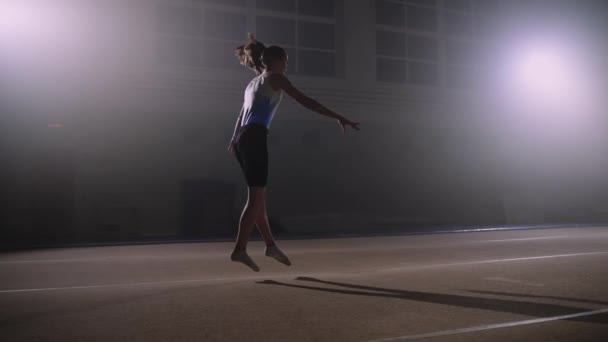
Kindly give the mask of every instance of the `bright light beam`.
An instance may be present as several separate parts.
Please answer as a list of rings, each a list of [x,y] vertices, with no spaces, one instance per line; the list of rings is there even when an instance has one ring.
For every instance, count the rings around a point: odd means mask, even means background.
[[[578,112],[580,116],[592,106],[592,95],[590,91],[590,81],[584,71],[586,66],[583,58],[577,58],[576,45],[568,48],[566,43],[550,40],[529,41],[529,42],[514,49],[511,58],[510,78],[516,102],[525,108],[549,114],[562,114],[568,116]]]
[[[51,40],[63,31],[67,31],[65,15],[62,12],[62,7],[50,2],[26,0],[3,0],[0,4],[0,37],[4,40],[21,41],[21,42],[34,40],[38,41],[47,40]]]
[[[554,51],[548,49],[536,48],[525,52],[518,62],[515,75],[522,81],[522,85],[529,90],[544,96],[555,96],[566,95],[570,87],[571,77],[568,73],[567,67],[561,57]]]
[[[585,101],[585,90],[586,86],[582,81],[582,77],[579,72],[581,61],[577,61],[572,54],[554,44],[534,42],[520,48],[513,54],[511,73],[515,92],[519,100],[524,100],[524,104],[550,110],[567,111],[581,106]]]
[[[519,37],[511,41],[508,52],[505,51],[502,67],[505,90],[502,102],[507,117],[501,129],[505,132],[503,146],[509,166],[523,177],[527,177],[534,172],[539,178],[545,179],[560,172],[566,173],[579,163],[586,153],[587,144],[595,129],[597,118],[593,89],[593,76],[590,72],[592,66],[586,58],[581,46],[567,36],[556,36],[550,37]]]

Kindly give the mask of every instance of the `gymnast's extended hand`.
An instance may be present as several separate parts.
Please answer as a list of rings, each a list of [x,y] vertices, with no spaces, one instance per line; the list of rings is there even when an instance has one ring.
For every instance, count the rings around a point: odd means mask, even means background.
[[[360,130],[361,129],[357,126],[361,123],[355,122],[353,122],[343,117],[337,120],[342,127],[343,132],[345,132],[346,128],[346,126],[350,126],[354,129],[356,130]]]

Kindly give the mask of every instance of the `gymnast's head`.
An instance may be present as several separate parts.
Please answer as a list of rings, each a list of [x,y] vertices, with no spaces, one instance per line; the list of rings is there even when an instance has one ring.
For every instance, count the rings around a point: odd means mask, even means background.
[[[247,43],[236,48],[235,53],[241,64],[253,70],[256,74],[260,74],[265,71],[271,73],[279,73],[284,74],[287,69],[288,56],[286,52],[282,47],[274,45],[266,47],[263,43],[257,40],[252,33],[248,33],[248,39]]]

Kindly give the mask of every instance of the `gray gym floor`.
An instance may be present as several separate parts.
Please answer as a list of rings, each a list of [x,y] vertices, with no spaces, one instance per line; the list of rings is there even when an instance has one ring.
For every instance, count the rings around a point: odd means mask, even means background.
[[[232,243],[208,242],[50,249],[1,253],[0,258],[0,335],[4,341],[386,341],[415,340],[443,341],[599,341],[608,336],[608,228],[590,227],[419,235],[278,241],[279,245],[291,258],[293,265],[288,267],[264,256],[262,241],[250,242],[249,253],[262,269],[259,274],[228,259]]]

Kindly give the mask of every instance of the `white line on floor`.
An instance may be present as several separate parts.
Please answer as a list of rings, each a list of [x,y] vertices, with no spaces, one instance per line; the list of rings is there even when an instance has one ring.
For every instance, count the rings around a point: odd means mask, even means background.
[[[578,256],[597,255],[604,254],[608,254],[608,251],[599,251],[595,252],[577,253],[568,254],[550,255],[529,257],[515,258],[497,259],[477,261],[437,264],[414,266],[396,267],[379,269],[378,272],[389,272],[406,270],[411,269],[421,269],[441,267],[451,266],[470,265],[490,263],[508,262],[517,261],[536,260],[540,259],[557,258]]]
[[[550,317],[503,323],[486,325],[450,330],[414,335],[407,335],[399,337],[375,340],[369,342],[387,342],[408,341],[425,338],[442,336],[473,332],[495,329],[502,328],[513,327],[546,322],[594,315],[608,313],[608,308],[583,312],[574,314]]]
[[[171,256],[163,256],[145,255],[94,257],[84,258],[58,259],[44,259],[22,260],[16,260],[0,261],[0,265],[4,264],[31,263],[46,263],[69,262],[109,261],[117,261],[127,259],[169,259],[188,258],[192,259],[203,258],[213,258],[226,257],[228,252],[223,252],[211,253],[207,252],[198,254],[175,254]],[[435,248],[468,244],[494,242],[503,242],[533,240],[552,239],[570,237],[567,235],[561,235],[559,236],[538,237],[526,238],[503,239],[497,240],[476,240],[451,243],[445,243],[409,246],[386,246],[382,250],[393,250],[422,249]],[[338,253],[348,251],[356,251],[378,249],[376,246],[363,246],[359,247],[325,248],[308,249],[301,253],[296,250],[290,254],[300,254],[323,253],[337,252]],[[250,255],[256,255],[254,252]]]
[[[142,255],[140,256],[121,256],[115,257],[111,256],[103,257],[79,258],[65,259],[47,259],[25,260],[0,261],[0,264],[27,263],[42,263],[65,262],[78,262],[101,261],[114,261],[128,259],[147,259],[154,258],[156,259],[165,257],[160,256],[146,255]]]
[[[533,260],[555,258],[593,255],[608,254],[608,251],[593,252],[555,255],[549,255],[532,257],[500,259],[451,263],[410,266],[395,268],[391,268],[363,270],[359,270],[348,272],[314,273],[305,273],[271,274],[258,276],[242,277],[224,277],[200,279],[180,280],[172,281],[154,282],[132,283],[97,285],[64,287],[44,288],[16,289],[0,290],[0,294],[5,293],[31,292],[44,291],[81,289],[130,286],[156,285],[182,283],[206,283],[228,281],[244,281],[275,278],[290,278],[296,276],[323,276],[327,277],[346,276],[354,276],[366,274],[398,271],[415,270],[451,266],[472,265],[477,264]]]
[[[489,240],[485,240],[471,241],[474,242],[502,242],[517,241],[536,240],[551,239],[555,239],[569,237],[568,235],[563,235],[559,236],[553,236],[541,237],[521,238],[503,239]]]
[[[516,284],[518,284],[526,286],[532,286],[541,287],[545,285],[543,283],[539,283],[529,282],[521,280],[516,279],[512,279],[504,277],[485,277],[484,280],[509,283]]]
[[[288,274],[241,277],[223,277],[200,279],[178,280],[172,281],[150,282],[116,284],[78,286],[64,287],[44,288],[16,289],[14,290],[0,290],[0,294],[5,293],[32,292],[44,291],[65,290],[81,289],[102,288],[128,286],[162,285],[169,284],[192,283],[207,283],[229,281],[241,281],[258,280],[290,278],[303,275],[308,276],[315,276],[319,277],[326,276],[333,276],[337,273],[320,273],[300,274],[302,273],[295,274],[292,273]]]

